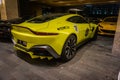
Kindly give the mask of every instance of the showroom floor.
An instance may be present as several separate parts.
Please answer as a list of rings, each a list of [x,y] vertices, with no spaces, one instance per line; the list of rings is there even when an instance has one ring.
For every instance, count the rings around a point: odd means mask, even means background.
[[[18,54],[16,55],[13,49],[13,44],[10,42],[0,41],[0,80],[117,80],[117,76],[120,69],[120,58],[118,58],[112,54],[112,48],[113,38],[109,37],[99,36],[97,40],[98,41],[92,41],[79,48],[77,54],[71,61],[64,63],[58,60],[53,60],[49,61],[47,60],[33,59],[35,60],[30,59],[28,55],[24,54]]]

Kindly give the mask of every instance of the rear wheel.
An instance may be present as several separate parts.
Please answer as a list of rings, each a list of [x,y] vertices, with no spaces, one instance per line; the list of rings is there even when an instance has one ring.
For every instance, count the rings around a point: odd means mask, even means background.
[[[77,41],[76,36],[72,35],[70,35],[66,41],[63,47],[62,54],[61,55],[61,59],[64,61],[69,61],[70,60],[75,56],[76,52],[76,43]]]

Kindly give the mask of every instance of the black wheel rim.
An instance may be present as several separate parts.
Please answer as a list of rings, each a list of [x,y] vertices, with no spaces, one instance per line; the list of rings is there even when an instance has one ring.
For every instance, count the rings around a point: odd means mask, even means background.
[[[67,59],[71,59],[73,56],[74,58],[74,56],[76,53],[76,38],[74,37],[70,37],[67,41],[65,47],[65,54]]]

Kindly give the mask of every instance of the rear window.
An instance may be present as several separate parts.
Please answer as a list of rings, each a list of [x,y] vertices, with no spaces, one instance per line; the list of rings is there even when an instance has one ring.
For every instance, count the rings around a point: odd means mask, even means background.
[[[57,18],[65,15],[66,14],[50,14],[48,15],[42,16],[34,18],[28,21],[28,22],[35,23],[41,23],[49,21]]]

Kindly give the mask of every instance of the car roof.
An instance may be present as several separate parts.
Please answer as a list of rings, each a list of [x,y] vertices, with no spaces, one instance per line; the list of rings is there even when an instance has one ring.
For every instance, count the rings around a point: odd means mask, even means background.
[[[65,13],[50,13],[52,14],[41,15],[46,17],[53,16],[60,16],[73,15],[79,15],[77,14]]]

